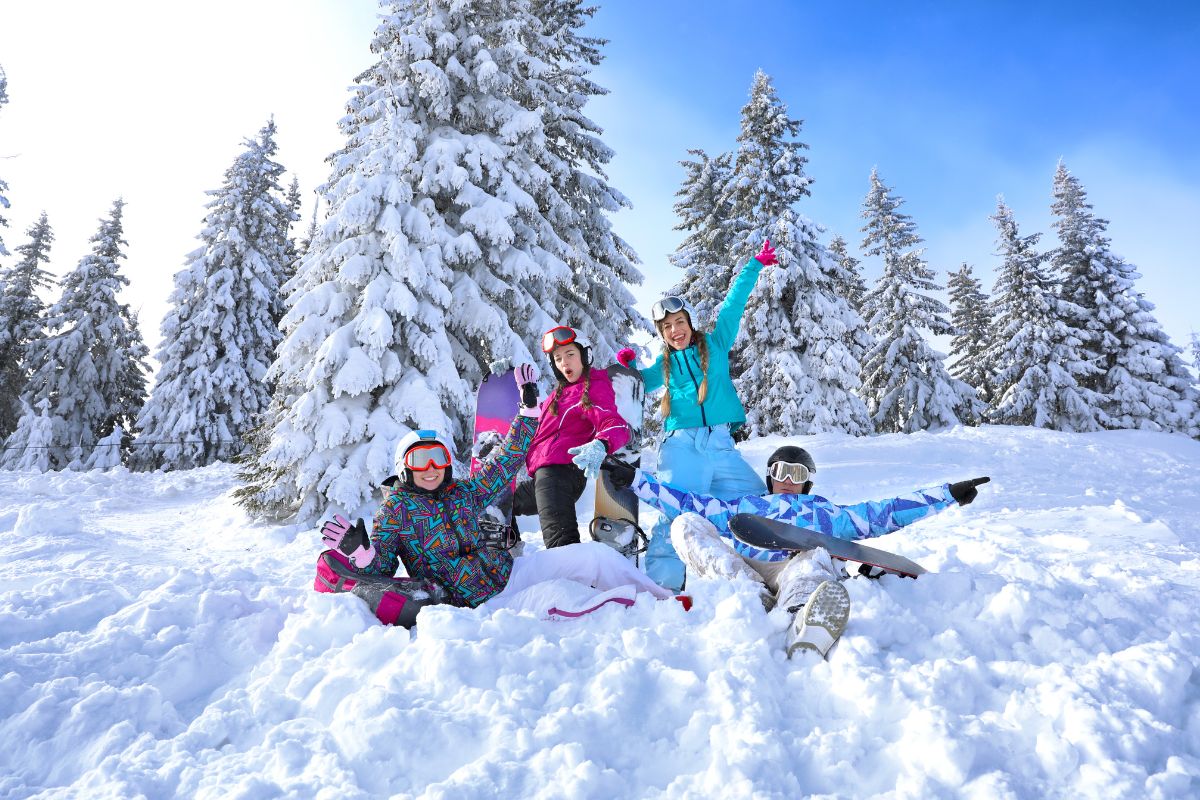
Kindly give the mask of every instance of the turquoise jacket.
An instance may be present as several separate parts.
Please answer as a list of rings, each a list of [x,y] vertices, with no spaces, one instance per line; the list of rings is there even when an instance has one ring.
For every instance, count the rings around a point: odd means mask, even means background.
[[[729,352],[739,331],[742,315],[763,266],[758,260],[752,258],[743,268],[734,281],[722,305],[713,332],[703,334],[708,346],[709,356],[707,394],[703,405],[696,400],[703,375],[695,343],[681,351],[671,351],[670,379],[671,411],[663,426],[666,431],[728,424],[733,428],[739,427],[747,418],[729,373]],[[662,357],[661,353],[651,366],[640,369],[647,393],[663,387]]]

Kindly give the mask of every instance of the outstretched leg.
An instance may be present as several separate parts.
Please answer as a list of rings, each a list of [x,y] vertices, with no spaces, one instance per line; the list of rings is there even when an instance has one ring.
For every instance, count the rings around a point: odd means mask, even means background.
[[[838,572],[825,550],[819,549],[793,557],[779,576],[778,604],[794,614],[787,636],[787,653],[789,657],[801,650],[815,651],[823,657],[844,631],[849,618],[850,600],[845,588],[838,582]]]

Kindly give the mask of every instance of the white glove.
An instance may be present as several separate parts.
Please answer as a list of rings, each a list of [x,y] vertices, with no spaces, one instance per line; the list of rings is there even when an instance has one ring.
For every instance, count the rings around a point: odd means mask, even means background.
[[[568,449],[568,453],[573,455],[572,463],[583,471],[586,478],[593,479],[599,477],[600,466],[607,455],[607,448],[603,442],[597,439],[580,446]]]

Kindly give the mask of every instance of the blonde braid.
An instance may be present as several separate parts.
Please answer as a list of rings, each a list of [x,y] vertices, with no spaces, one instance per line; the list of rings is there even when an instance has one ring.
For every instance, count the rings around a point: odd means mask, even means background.
[[[663,383],[665,390],[660,402],[660,408],[661,414],[664,420],[668,418],[670,414],[671,405],[670,388],[670,357],[671,351],[669,346],[664,339],[662,361]]]

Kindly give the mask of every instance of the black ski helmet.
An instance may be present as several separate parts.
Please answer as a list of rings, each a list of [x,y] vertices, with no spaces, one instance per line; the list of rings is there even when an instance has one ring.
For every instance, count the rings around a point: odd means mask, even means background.
[[[591,344],[586,335],[576,329],[563,325],[555,328],[543,335],[543,349],[549,362],[551,371],[558,383],[567,383],[565,378],[554,362],[553,352],[557,347],[573,344],[579,348],[583,370],[585,375],[591,364],[590,351]],[[562,343],[554,343],[549,350],[545,349],[546,337],[559,330],[570,331],[573,336],[572,340]]]
[[[769,474],[771,465],[780,461],[796,464],[801,464],[807,467],[811,474],[817,471],[815,462],[810,454],[802,448],[792,445],[786,445],[780,447],[772,453],[767,462],[766,482],[769,493],[773,493],[773,481]],[[805,483],[804,493],[807,494],[812,484],[811,479]]]

